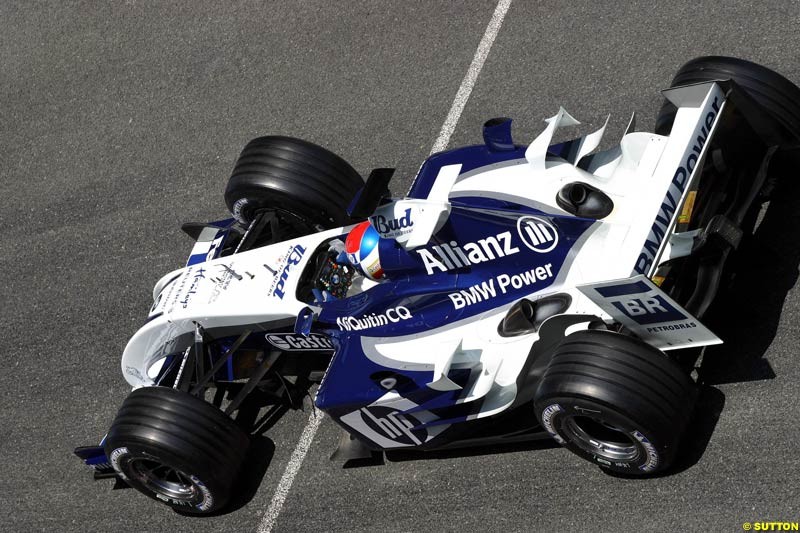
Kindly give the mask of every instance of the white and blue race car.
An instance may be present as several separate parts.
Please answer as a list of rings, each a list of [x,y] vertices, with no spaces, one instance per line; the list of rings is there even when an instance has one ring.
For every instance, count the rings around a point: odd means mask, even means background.
[[[348,460],[387,450],[449,448],[550,437],[609,472],[646,475],[666,470],[674,461],[697,397],[692,371],[700,348],[722,341],[701,321],[729,272],[725,264],[744,236],[751,234],[783,161],[793,154],[800,139],[800,88],[767,68],[734,58],[702,57],[687,63],[677,74],[658,117],[656,133],[635,132],[633,119],[619,144],[598,152],[603,129],[566,143],[551,143],[557,129],[579,123],[561,108],[533,142],[518,145],[511,137],[511,119],[492,119],[483,126],[484,143],[434,154],[424,162],[405,197],[389,198],[390,169],[375,169],[366,182],[343,159],[312,143],[285,137],[259,137],[241,152],[224,195],[233,219],[183,227],[196,240],[187,264],[158,280],[147,321],[129,342],[122,357],[122,372],[133,389],[100,445],[75,450],[99,477],[116,476],[149,496],[188,513],[210,513],[223,507],[235,489],[251,433],[259,431],[261,409],[300,408],[305,394],[318,383],[314,403],[348,433],[337,455]]]

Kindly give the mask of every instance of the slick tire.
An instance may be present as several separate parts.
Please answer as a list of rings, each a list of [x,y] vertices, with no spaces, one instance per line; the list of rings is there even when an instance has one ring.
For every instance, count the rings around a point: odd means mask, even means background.
[[[111,463],[118,475],[132,487],[178,511],[191,514],[209,514],[223,507],[229,499],[232,486],[243,463],[249,442],[248,436],[235,422],[216,407],[185,392],[166,387],[145,387],[133,391],[123,403],[106,437],[104,447]]]
[[[542,378],[534,399],[534,408],[540,424],[561,444],[579,456],[592,462],[607,470],[630,475],[648,475],[664,470],[674,463],[680,439],[689,421],[697,393],[695,384],[685,372],[662,352],[638,339],[607,331],[592,330],[574,333],[566,337],[557,348]]]
[[[328,229],[350,223],[346,210],[350,202],[364,183],[362,178],[344,159],[322,147],[300,139],[278,136],[266,136],[251,140],[242,150],[227,185],[224,196],[227,207],[236,219],[246,225],[250,223],[258,210],[267,209],[275,210],[290,222],[293,218],[306,223],[317,229]]]
[[[794,142],[800,141],[800,88],[784,77],[771,69],[752,62],[737,58],[720,56],[706,56],[693,59],[682,66],[673,79],[670,87],[719,80],[733,80],[752,98],[778,123],[782,125],[791,136]],[[677,110],[673,104],[665,100],[657,116],[655,129],[655,133],[669,136]]]

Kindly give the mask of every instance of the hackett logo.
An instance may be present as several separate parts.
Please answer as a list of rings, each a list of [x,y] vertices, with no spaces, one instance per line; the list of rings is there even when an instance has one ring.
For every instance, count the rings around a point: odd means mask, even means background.
[[[403,217],[389,219],[385,216],[380,214],[369,217],[370,223],[382,237],[389,238],[393,238],[410,232],[410,229],[414,224],[411,218],[411,208],[407,208]]]

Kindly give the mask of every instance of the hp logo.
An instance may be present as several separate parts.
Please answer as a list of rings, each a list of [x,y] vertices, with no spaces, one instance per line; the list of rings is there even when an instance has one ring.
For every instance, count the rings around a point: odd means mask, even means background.
[[[536,252],[545,253],[552,251],[556,246],[558,242],[558,232],[552,224],[540,218],[531,216],[525,216],[518,219],[517,226],[518,233],[524,244],[530,249]]]

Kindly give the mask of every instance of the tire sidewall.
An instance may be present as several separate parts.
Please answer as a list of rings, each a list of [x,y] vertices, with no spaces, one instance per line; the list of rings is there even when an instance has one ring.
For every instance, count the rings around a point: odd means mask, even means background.
[[[150,444],[145,444],[133,442],[126,442],[116,446],[111,444],[106,447],[110,462],[116,473],[127,483],[150,498],[167,505],[178,511],[194,514],[206,514],[219,508],[225,502],[216,495],[226,493],[210,472],[199,471],[177,456]],[[144,459],[153,460],[181,471],[189,477],[197,489],[197,497],[190,501],[176,499],[154,492],[131,472],[130,463],[137,459]]]
[[[248,224],[254,218],[254,212],[260,209],[272,209],[285,211],[312,224],[329,229],[352,222],[346,210],[356,192],[365,185],[363,179],[344,159],[325,148],[300,139],[278,136],[267,136],[251,140],[240,153],[224,193],[225,202],[234,217],[243,224]]]
[[[663,445],[652,431],[617,410],[595,402],[573,398],[555,397],[539,401],[536,405],[536,415],[542,426],[557,442],[577,455],[596,464],[604,469],[624,474],[641,475],[651,474],[660,470],[669,462]],[[618,428],[625,433],[637,449],[637,456],[631,460],[610,460],[588,451],[574,442],[571,435],[564,426],[568,419],[578,416],[587,417],[599,422],[604,422]]]
[[[706,56],[693,59],[683,65],[674,76],[670,88],[687,84],[732,79],[761,107],[766,114],[788,132],[793,137],[786,140],[793,144],[800,135],[800,106],[797,99],[800,89],[783,75],[757,63],[733,57],[715,56]],[[677,108],[665,99],[656,118],[655,134],[669,135],[673,124]]]
[[[233,217],[239,222],[245,225],[249,225],[250,220],[252,219],[251,210],[251,201],[247,196],[243,196],[236,199],[231,207],[230,211]]]

